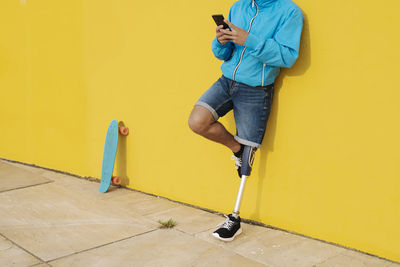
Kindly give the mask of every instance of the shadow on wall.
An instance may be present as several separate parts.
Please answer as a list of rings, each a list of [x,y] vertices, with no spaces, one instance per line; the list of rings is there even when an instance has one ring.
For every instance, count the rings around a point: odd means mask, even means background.
[[[274,142],[277,124],[277,113],[279,109],[278,105],[279,101],[279,92],[283,85],[283,82],[286,76],[301,76],[308,70],[311,64],[311,57],[310,36],[308,16],[304,14],[305,20],[301,39],[301,43],[299,57],[294,65],[289,69],[282,69],[281,73],[275,82],[274,97],[270,116],[268,122],[267,128],[263,143],[259,153],[260,161],[258,172],[259,175],[259,179],[257,187],[258,191],[257,192],[256,205],[251,219],[260,220],[260,208],[261,206],[264,181],[267,177],[267,168],[266,170],[268,155],[269,151],[274,151]]]
[[[130,132],[128,136],[124,136],[120,134],[118,140],[118,144],[116,162],[114,174],[118,176],[122,179],[122,181],[121,185],[127,187],[130,183],[130,181],[128,176],[127,175],[127,155],[126,151],[127,151],[126,147],[127,147],[126,143],[126,139],[131,134]],[[125,127],[124,121],[120,121],[118,124],[119,127]]]

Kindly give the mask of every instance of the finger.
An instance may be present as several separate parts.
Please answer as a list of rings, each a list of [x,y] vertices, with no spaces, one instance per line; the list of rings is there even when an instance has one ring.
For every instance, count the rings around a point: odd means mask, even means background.
[[[233,29],[234,29],[238,28],[228,20],[226,19],[224,19],[224,22],[228,24],[228,26],[229,26]]]
[[[229,36],[223,35],[225,36],[220,37],[218,40],[222,42],[223,41],[229,41],[233,39]]]
[[[217,25],[216,32],[219,32],[223,27],[223,25],[219,25],[218,27]]]
[[[218,31],[216,35],[219,36],[226,35],[224,32],[220,31],[219,32]]]
[[[220,37],[221,38],[228,39],[232,39],[232,36],[228,35],[225,35],[225,34]]]
[[[219,38],[225,34],[221,32],[218,32],[216,35],[217,38]]]
[[[236,33],[237,32],[233,31],[223,29],[219,31],[221,31],[221,32],[227,35],[228,35],[232,36],[236,34]]]

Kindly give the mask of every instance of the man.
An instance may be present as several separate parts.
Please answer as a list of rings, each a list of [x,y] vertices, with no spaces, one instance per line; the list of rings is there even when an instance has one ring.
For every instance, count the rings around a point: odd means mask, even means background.
[[[299,7],[290,0],[239,0],[232,5],[229,14],[229,19],[225,21],[231,29],[223,29],[222,24],[216,28],[216,37],[212,43],[212,51],[217,58],[224,61],[221,67],[223,76],[216,82],[203,94],[195,105],[189,119],[189,127],[196,133],[211,140],[222,144],[232,150],[236,168],[243,183],[242,168],[246,166],[250,167],[250,171],[246,170],[246,176],[250,174],[254,151],[261,147],[271,107],[274,90],[274,82],[280,71],[280,67],[291,67],[298,57],[300,40],[304,19],[303,15]],[[237,235],[241,233],[240,220],[238,209],[241,200],[237,201],[234,213],[227,216],[227,219],[218,230],[213,233],[216,238],[226,241],[231,241]],[[236,136],[229,133],[217,120],[233,109],[236,127]],[[243,152],[250,148],[249,156],[243,157]]]

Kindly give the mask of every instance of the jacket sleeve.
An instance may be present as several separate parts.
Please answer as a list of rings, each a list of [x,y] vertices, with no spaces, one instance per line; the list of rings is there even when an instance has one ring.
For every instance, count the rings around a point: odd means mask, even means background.
[[[232,55],[234,48],[234,43],[231,41],[230,41],[224,45],[221,44],[217,39],[218,38],[214,38],[214,39],[212,42],[212,50],[215,57],[221,60],[228,60]],[[228,20],[231,21],[231,14],[233,6],[232,7],[229,13]]]
[[[212,43],[212,50],[216,58],[220,59],[221,60],[227,60],[231,57],[234,47],[233,43],[230,41],[224,45],[223,45],[215,38]]]
[[[253,34],[249,33],[249,34],[244,45],[248,47],[251,54],[262,62],[271,66],[290,68],[295,62],[299,53],[300,39],[304,22],[304,17],[301,10],[294,10],[286,19],[272,39],[262,40]]]

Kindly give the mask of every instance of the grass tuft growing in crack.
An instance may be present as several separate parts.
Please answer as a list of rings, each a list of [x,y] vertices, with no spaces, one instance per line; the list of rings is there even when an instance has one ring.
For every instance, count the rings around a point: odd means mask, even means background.
[[[176,224],[176,222],[172,220],[172,219],[171,217],[168,221],[164,221],[158,220],[159,225],[160,223],[160,228],[164,229],[167,228],[173,228]]]

